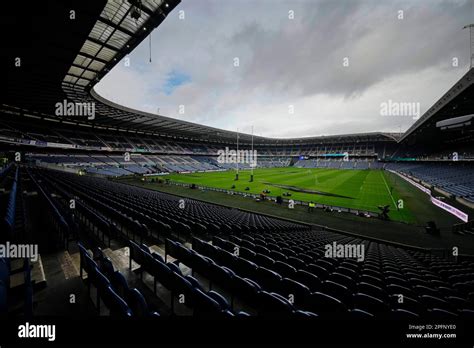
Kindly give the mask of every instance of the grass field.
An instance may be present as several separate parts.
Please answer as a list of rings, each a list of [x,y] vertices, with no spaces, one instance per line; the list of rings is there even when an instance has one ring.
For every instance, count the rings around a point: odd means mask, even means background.
[[[186,183],[231,190],[232,185],[236,185],[233,190],[258,194],[265,190],[270,190],[270,196],[277,196],[289,191],[293,200],[310,201],[335,206],[378,212],[378,205],[390,205],[390,219],[410,223],[415,221],[413,214],[407,207],[398,210],[396,205],[399,198],[403,199],[407,189],[400,190],[399,178],[387,175],[383,170],[359,170],[313,169],[288,167],[285,168],[258,169],[254,171],[254,182],[249,182],[250,176],[250,171],[240,171],[239,180],[234,182],[235,171],[182,174],[171,174],[165,178],[175,182]],[[249,191],[244,189],[249,186]]]

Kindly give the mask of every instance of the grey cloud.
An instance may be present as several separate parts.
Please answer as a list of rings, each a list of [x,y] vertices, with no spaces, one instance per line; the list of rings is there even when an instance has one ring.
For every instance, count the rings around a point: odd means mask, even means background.
[[[153,62],[148,64],[148,39],[131,53],[132,66],[128,68],[120,64],[96,87],[99,93],[119,103],[147,111],[157,111],[168,116],[227,129],[250,129],[250,123],[263,135],[288,137],[373,131],[399,131],[408,128],[413,121],[409,119],[381,119],[378,108],[381,102],[390,99],[404,101],[420,101],[426,109],[441,96],[466,70],[468,62],[468,32],[460,30],[464,24],[474,22],[472,0],[458,1],[415,0],[411,1],[342,0],[338,1],[303,0],[299,1],[267,0],[202,0],[196,1],[184,0],[152,34]],[[162,93],[161,88],[168,73],[173,70],[181,71],[191,76],[191,82],[178,88],[169,96]],[[284,110],[292,103],[298,111],[292,118]],[[460,66],[454,69],[450,63],[453,57],[458,57]],[[178,20],[178,10],[185,10],[186,20]],[[342,57],[349,57],[350,67],[342,67]],[[237,69],[232,65],[234,57],[239,57],[241,65]],[[181,104],[186,106],[186,114],[180,115],[177,108]],[[295,10],[295,20],[288,20],[288,10]],[[397,20],[397,10],[403,10],[405,19]]]

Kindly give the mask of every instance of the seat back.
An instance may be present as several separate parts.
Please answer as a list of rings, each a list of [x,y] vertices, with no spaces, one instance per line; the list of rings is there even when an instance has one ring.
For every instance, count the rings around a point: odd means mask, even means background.
[[[130,309],[132,310],[133,316],[138,317],[144,317],[148,316],[149,312],[148,306],[145,299],[142,294],[138,289],[134,288],[130,290],[130,291],[127,298],[127,303]]]
[[[120,271],[115,271],[110,280],[113,288],[117,293],[117,294],[123,298],[125,298],[129,292],[129,288],[128,283],[125,277]]]
[[[111,286],[104,289],[102,299],[104,303],[110,312],[110,316],[117,317],[130,317],[133,315],[131,310],[123,298],[122,298],[113,290]]]

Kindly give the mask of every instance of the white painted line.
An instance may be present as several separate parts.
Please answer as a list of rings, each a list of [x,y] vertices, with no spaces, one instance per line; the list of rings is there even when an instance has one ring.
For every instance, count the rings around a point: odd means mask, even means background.
[[[380,172],[381,174],[386,187],[389,194],[391,198],[394,205],[395,209],[397,209],[397,204],[396,204],[392,195],[389,188],[384,176],[383,172],[381,170]]]

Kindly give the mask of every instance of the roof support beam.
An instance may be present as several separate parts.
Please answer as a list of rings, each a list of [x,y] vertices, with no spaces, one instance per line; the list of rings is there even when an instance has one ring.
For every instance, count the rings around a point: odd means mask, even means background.
[[[120,31],[134,38],[137,38],[137,35],[129,30],[118,25],[117,25],[108,19],[101,17],[99,17],[98,20],[114,28],[115,29]]]
[[[92,80],[89,78],[83,77],[85,76],[75,74],[70,72],[69,72],[65,75],[68,76],[68,75],[71,76],[75,77],[79,79],[82,79],[90,81]]]
[[[95,69],[89,68],[91,67],[86,67],[73,63],[72,62],[71,66],[86,70],[97,74],[97,73],[101,72]]]
[[[154,14],[155,13],[146,6],[143,3],[139,5],[139,8],[149,16],[153,16]],[[129,3],[134,6],[137,6],[137,1],[132,0],[128,0]]]
[[[107,61],[102,59],[86,53],[81,51],[77,54],[83,56],[92,60],[96,60],[102,63],[106,64],[109,62]]]
[[[113,51],[119,52],[120,50],[120,49],[113,46],[111,46],[111,45],[91,37],[89,37],[86,39],[94,43],[109,49]],[[110,38],[110,36],[108,40],[107,38],[107,42]]]

